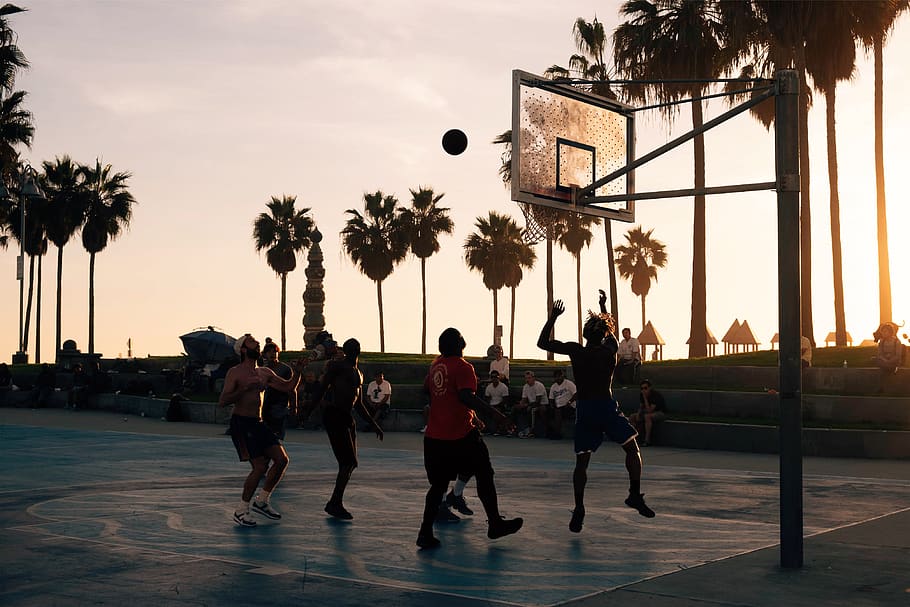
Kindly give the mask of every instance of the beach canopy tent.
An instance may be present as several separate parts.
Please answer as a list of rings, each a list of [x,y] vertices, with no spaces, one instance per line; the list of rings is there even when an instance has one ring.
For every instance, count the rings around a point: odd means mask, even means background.
[[[831,345],[836,345],[836,332],[829,332],[825,339],[825,346],[828,347]],[[852,346],[853,342],[852,337],[849,332],[846,332],[846,340],[848,346]]]
[[[647,360],[646,353],[648,345],[655,346],[656,359],[662,360],[662,347],[666,343],[657,331],[650,321],[648,321],[641,333],[636,337],[642,347],[642,361]]]
[[[180,337],[185,350],[191,361],[204,364],[209,363],[221,364],[226,358],[235,357],[234,348],[235,338],[220,331],[211,326],[204,328],[197,329]]]
[[[705,330],[708,355],[710,357],[716,356],[716,347],[719,342],[710,329],[706,326]],[[691,341],[687,338],[686,344],[688,345]]]
[[[759,343],[756,338],[746,319],[741,324],[736,318],[733,323],[726,333],[723,338],[725,354],[739,353],[741,345],[743,348],[743,352],[753,351],[757,351]]]

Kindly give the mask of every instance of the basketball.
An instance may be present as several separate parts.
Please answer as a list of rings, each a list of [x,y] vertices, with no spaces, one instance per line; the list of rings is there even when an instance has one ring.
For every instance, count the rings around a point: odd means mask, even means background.
[[[466,149],[468,141],[467,137],[463,131],[456,129],[450,129],[442,136],[442,145],[445,151],[451,155],[459,155]]]

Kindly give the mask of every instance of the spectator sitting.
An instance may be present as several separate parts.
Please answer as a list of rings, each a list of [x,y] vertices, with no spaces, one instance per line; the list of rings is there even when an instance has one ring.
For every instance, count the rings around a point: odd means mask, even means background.
[[[549,406],[547,410],[547,438],[562,439],[562,425],[565,420],[575,417],[576,386],[573,382],[565,378],[564,370],[555,370],[554,375],[554,383],[550,386],[549,397]]]
[[[649,446],[651,442],[652,432],[654,424],[666,419],[666,407],[664,398],[658,391],[653,389],[650,381],[646,379],[641,381],[640,386],[640,410],[629,417],[629,421],[634,425],[640,434],[644,431],[644,438],[640,445],[644,446]]]
[[[498,371],[494,370],[490,372],[490,381],[486,386],[484,394],[490,406],[504,414],[506,414],[510,394],[508,386],[500,380],[500,376]],[[494,420],[490,427],[495,428],[494,435],[501,435],[505,433],[505,421],[497,422]]]
[[[520,402],[514,405],[511,415],[512,420],[519,431],[517,435],[521,438],[530,438],[534,436],[532,430],[535,420],[535,413],[538,408],[546,404],[547,395],[546,389],[542,383],[536,380],[535,374],[530,371],[525,371],[525,383],[522,387],[522,396]]]
[[[35,406],[39,408],[48,407],[51,403],[51,398],[56,386],[56,373],[53,367],[46,363],[41,365],[41,368],[35,384]]]
[[[509,376],[510,370],[508,357],[504,357],[502,347],[497,345],[495,348],[495,357],[490,364],[490,371],[497,371],[499,375],[499,380],[507,386],[509,385]]]
[[[364,399],[364,403],[373,419],[378,423],[382,421],[387,415],[390,409],[390,399],[392,391],[391,384],[385,379],[383,371],[379,370],[374,373],[374,380],[367,386],[367,398]],[[372,424],[365,426],[364,431],[369,431],[373,429]]]
[[[88,395],[89,383],[89,378],[85,372],[81,363],[77,363],[73,365],[73,383],[68,395],[68,401],[65,408],[71,408],[75,411],[77,408],[84,407]]]
[[[631,332],[629,328],[622,328],[622,335],[623,339],[618,343],[618,360],[615,373],[616,380],[620,383],[625,384],[631,384],[635,382],[641,365],[641,348],[639,342],[636,338],[631,337]]]
[[[894,375],[903,362],[904,352],[904,346],[900,341],[897,335],[896,327],[893,323],[887,322],[882,324],[879,328],[873,335],[878,344],[876,362],[881,371],[882,377],[879,392],[883,392],[885,387],[885,383],[888,377]]]

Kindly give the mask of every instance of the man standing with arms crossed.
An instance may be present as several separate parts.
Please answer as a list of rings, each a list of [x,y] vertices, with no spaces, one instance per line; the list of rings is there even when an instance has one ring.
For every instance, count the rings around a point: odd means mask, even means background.
[[[639,448],[636,441],[637,432],[620,410],[612,395],[611,382],[617,358],[617,344],[612,325],[613,319],[606,313],[604,292],[600,291],[601,315],[590,314],[583,328],[584,346],[574,342],[563,342],[548,339],[557,318],[565,311],[562,300],[556,301],[549,317],[541,331],[537,344],[543,350],[568,355],[571,361],[577,387],[575,436],[574,441],[576,460],[573,481],[575,507],[569,526],[570,531],[577,533],[581,531],[585,514],[584,493],[587,480],[587,470],[592,453],[602,444],[605,434],[613,441],[621,445],[626,454],[625,463],[629,476],[629,494],[625,501],[626,505],[648,518],[654,517],[655,513],[645,504],[640,488],[642,464]]]
[[[241,461],[249,461],[252,468],[244,483],[241,502],[233,516],[234,522],[243,527],[256,527],[256,521],[250,516],[250,510],[273,520],[279,520],[282,516],[270,506],[270,496],[281,479],[289,463],[288,455],[275,434],[266,426],[261,417],[263,391],[267,388],[273,388],[290,394],[296,390],[300,378],[301,360],[294,363],[290,380],[279,378],[271,369],[256,366],[260,355],[260,344],[249,334],[245,334],[235,342],[234,349],[242,361],[227,372],[223,390],[219,399],[219,407],[234,403],[229,432]],[[256,500],[250,503],[263,475],[266,480]]]
[[[439,548],[440,542],[433,534],[433,524],[450,481],[462,474],[476,478],[478,496],[488,516],[488,538],[495,539],[518,532],[524,522],[522,518],[504,519],[500,514],[489,453],[479,431],[473,423],[474,410],[483,409],[490,410],[495,418],[504,419],[504,415],[476,396],[477,380],[473,366],[463,358],[465,342],[458,329],[448,328],[439,337],[440,356],[433,362],[425,382],[425,388],[432,398],[424,441],[424,463],[430,487],[426,495],[423,517],[416,543],[421,549]]]

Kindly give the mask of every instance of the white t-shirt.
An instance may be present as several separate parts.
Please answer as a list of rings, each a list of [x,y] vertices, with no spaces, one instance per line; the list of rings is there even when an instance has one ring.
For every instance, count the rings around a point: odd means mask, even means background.
[[[490,366],[490,371],[495,370],[499,372],[500,380],[508,380],[510,368],[509,367],[509,359],[504,356],[498,360],[495,359],[491,361]]]
[[[383,399],[385,395],[391,395],[392,391],[391,385],[387,380],[383,380],[381,384],[378,384],[374,379],[368,386],[367,391],[368,397],[371,403],[376,404],[380,403]],[[390,404],[390,399],[385,404]]]
[[[522,388],[522,399],[526,399],[529,404],[533,405],[539,403],[547,403],[547,394],[545,386],[539,381],[535,381],[533,385],[529,385],[525,382]]]
[[[557,408],[560,408],[566,406],[571,398],[576,392],[576,385],[571,381],[567,379],[564,379],[561,384],[554,382],[551,386],[549,394],[550,400],[554,401]],[[574,402],[570,405],[575,406]]]
[[[500,381],[498,385],[494,385],[493,383],[488,384],[485,391],[485,394],[491,406],[499,406],[509,395],[509,389],[507,385]]]
[[[640,349],[640,345],[637,339],[631,336],[628,340],[624,339],[618,344],[618,356],[620,361],[630,361],[635,360],[640,362],[641,358]]]

